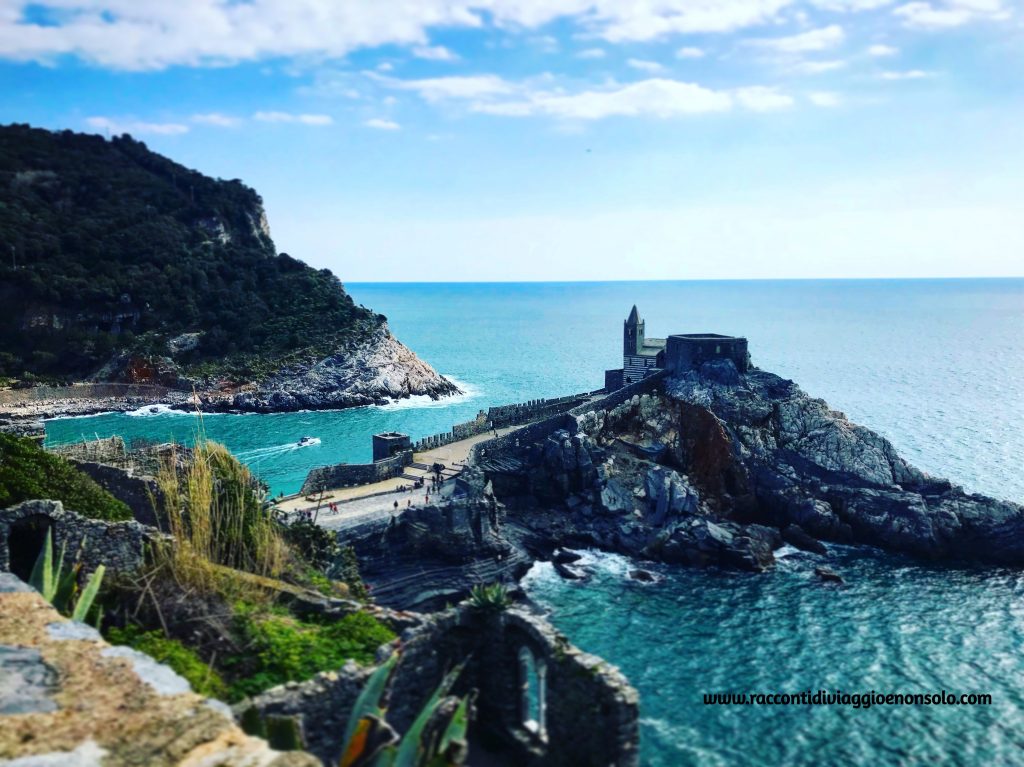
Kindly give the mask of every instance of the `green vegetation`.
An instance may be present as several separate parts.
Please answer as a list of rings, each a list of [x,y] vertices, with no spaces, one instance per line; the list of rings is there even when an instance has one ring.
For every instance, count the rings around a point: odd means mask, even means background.
[[[353,613],[340,619],[306,620],[297,618],[282,608],[239,603],[234,606],[237,634],[244,651],[224,663],[236,680],[231,687],[231,698],[236,699],[255,694],[288,681],[303,681],[322,671],[340,668],[349,658],[363,665],[373,663],[377,647],[394,639],[394,634],[374,617],[364,612]]]
[[[344,737],[345,748],[339,767],[444,767],[463,764],[468,754],[467,734],[468,728],[468,700],[446,697],[462,670],[462,665],[447,674],[401,738],[385,720],[386,712],[381,702],[397,662],[398,654],[394,654],[373,673],[357,699],[349,718]],[[447,711],[452,703],[455,709],[448,715]]]
[[[499,612],[508,608],[512,604],[507,589],[503,584],[497,583],[489,585],[479,584],[472,587],[470,594],[470,604],[475,609],[486,611]]]
[[[218,673],[212,668],[203,662],[196,652],[177,640],[169,638],[159,631],[143,631],[134,625],[122,628],[113,627],[106,632],[106,637],[111,643],[130,646],[167,665],[189,682],[196,693],[223,700],[228,697],[228,688]]]
[[[324,354],[371,331],[383,319],[353,302],[329,270],[316,270],[285,254],[278,255],[262,221],[262,199],[239,180],[215,180],[169,160],[126,135],[108,141],[99,136],[41,130],[24,125],[0,126],[0,299],[6,309],[0,316],[0,374],[30,380],[67,379],[93,373],[120,351],[145,357],[168,355],[167,340],[185,332],[200,332],[197,347],[174,356],[187,372],[250,379],[271,373],[284,357],[299,353]]]
[[[157,482],[163,492],[165,507],[162,512],[176,543],[166,553],[178,581],[214,591],[222,590],[226,567],[276,579],[294,558],[268,506],[264,502],[265,489],[244,465],[223,446],[209,441],[200,432],[185,467],[179,469],[177,456],[172,454],[167,457],[157,475]]]
[[[63,547],[54,567],[52,533],[48,528],[43,548],[40,552],[28,582],[48,601],[60,612],[77,621],[85,621],[91,609],[102,582],[105,570],[103,565],[98,566],[89,579],[84,590],[78,592],[78,578],[82,564],[77,563],[66,571],[64,569],[66,547]]]
[[[47,452],[31,439],[0,433],[0,509],[26,500],[37,499],[59,500],[68,509],[90,518],[115,521],[132,519],[132,515],[127,505],[115,498],[90,478],[64,459]]]

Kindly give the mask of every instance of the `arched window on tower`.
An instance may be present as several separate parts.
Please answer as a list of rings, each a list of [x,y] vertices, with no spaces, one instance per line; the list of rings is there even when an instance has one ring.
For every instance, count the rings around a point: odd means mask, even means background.
[[[546,665],[543,660],[538,661],[528,647],[524,646],[519,649],[520,717],[522,726],[531,733],[542,739],[546,739]]]

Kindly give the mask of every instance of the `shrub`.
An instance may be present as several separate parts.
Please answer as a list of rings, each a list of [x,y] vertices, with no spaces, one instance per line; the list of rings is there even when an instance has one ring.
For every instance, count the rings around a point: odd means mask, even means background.
[[[137,627],[130,625],[122,629],[114,627],[108,630],[107,638],[111,643],[126,645],[138,650],[167,665],[190,683],[194,691],[203,696],[226,700],[228,696],[227,685],[215,670],[203,662],[196,652],[174,639],[168,638],[159,631],[143,631]]]
[[[26,500],[37,499],[59,500],[68,509],[90,518],[113,521],[129,520],[133,517],[128,506],[113,496],[63,458],[47,452],[31,439],[0,433],[0,509]]]
[[[485,611],[499,612],[508,608],[512,604],[507,589],[503,584],[497,583],[490,585],[478,584],[472,587],[470,594],[470,603],[473,608]]]
[[[82,564],[77,563],[66,571],[64,567],[66,550],[63,546],[54,568],[52,533],[47,529],[43,550],[41,550],[29,579],[31,585],[60,612],[77,621],[84,621],[87,617],[100,588],[105,570],[104,565],[99,565],[90,577],[84,590],[79,593],[78,586],[78,577]]]
[[[196,586],[215,588],[216,577],[210,565],[218,565],[270,577],[278,577],[293,558],[269,509],[263,502],[263,488],[247,469],[220,444],[208,442],[200,433],[186,467],[179,468],[176,455],[169,456],[156,476],[166,505],[163,512],[176,543],[169,553],[173,570],[180,580]]]
[[[290,681],[305,681],[321,671],[338,669],[350,659],[364,665],[374,662],[376,649],[396,636],[375,618],[364,612],[353,613],[340,619],[302,620],[277,607],[265,608],[239,602],[235,607],[237,633],[242,652],[224,662],[225,668],[231,668],[237,678],[231,688],[231,699],[236,699],[257,694],[271,687]]]

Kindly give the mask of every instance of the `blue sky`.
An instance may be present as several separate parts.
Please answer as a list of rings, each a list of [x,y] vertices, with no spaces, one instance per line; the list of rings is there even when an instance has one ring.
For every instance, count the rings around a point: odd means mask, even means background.
[[[1024,274],[1024,14],[1020,0],[198,0],[58,0],[36,3],[0,0],[0,121],[114,134],[129,132],[156,150],[213,176],[243,179],[263,194],[277,247],[350,281],[1000,276]]]

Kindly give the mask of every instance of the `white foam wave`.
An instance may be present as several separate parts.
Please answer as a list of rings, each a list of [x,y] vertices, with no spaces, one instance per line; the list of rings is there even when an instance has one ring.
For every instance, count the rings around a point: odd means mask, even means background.
[[[385,410],[396,410],[430,408],[445,408],[464,403],[480,397],[483,392],[480,388],[472,384],[462,381],[451,376],[444,376],[461,390],[462,394],[437,399],[433,399],[427,395],[418,395],[389,402],[383,405],[375,406]]]
[[[801,553],[799,549],[789,544],[783,544],[781,547],[773,551],[774,556],[777,561]]]
[[[156,404],[146,405],[135,410],[125,412],[125,415],[132,417],[151,417],[164,415],[187,416],[194,416],[195,412],[186,410],[175,410],[170,405],[163,403],[154,403]]]

